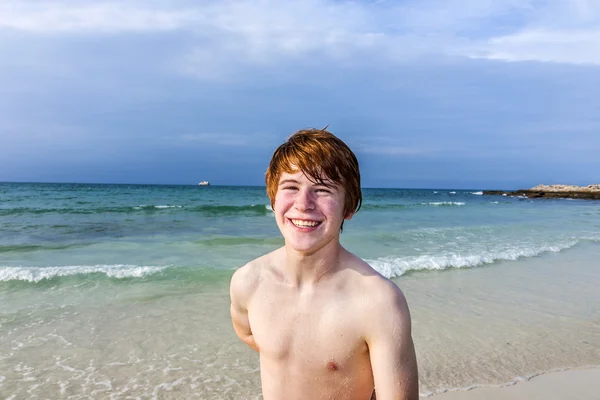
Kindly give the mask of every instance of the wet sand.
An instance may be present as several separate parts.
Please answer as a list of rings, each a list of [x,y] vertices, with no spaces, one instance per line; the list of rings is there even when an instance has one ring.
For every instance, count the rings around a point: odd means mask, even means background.
[[[430,397],[430,399],[438,400],[566,400],[570,399],[585,400],[600,400],[600,368],[579,370],[568,370],[541,375],[526,381],[519,382],[512,386],[498,387],[477,388],[467,391],[454,391]]]

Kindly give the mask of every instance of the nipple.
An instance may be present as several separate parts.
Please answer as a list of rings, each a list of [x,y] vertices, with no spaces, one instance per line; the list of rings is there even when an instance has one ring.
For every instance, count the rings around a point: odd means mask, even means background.
[[[333,361],[329,361],[327,365],[327,369],[330,371],[337,371],[339,368],[337,364]]]

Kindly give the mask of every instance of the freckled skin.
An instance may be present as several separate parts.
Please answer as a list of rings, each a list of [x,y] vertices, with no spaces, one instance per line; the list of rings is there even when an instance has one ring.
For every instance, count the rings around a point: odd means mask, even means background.
[[[285,239],[285,246],[253,261],[236,271],[231,282],[231,313],[234,328],[240,339],[259,353],[262,389],[264,400],[326,399],[365,400],[374,398],[374,386],[379,400],[413,400],[418,398],[417,371],[410,329],[410,317],[404,298],[396,285],[380,275],[367,264],[343,248],[339,242],[339,228],[343,219],[343,189],[326,192],[306,178],[302,173],[282,174],[281,180],[288,183],[279,186],[274,208],[277,224]],[[292,222],[299,219],[319,222],[316,227],[296,226]]]

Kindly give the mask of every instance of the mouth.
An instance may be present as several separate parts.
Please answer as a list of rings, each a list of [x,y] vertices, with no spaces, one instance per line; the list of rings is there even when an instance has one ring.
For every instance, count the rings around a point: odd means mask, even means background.
[[[299,228],[314,228],[318,226],[323,222],[321,221],[304,220],[298,219],[288,219],[293,225]]]

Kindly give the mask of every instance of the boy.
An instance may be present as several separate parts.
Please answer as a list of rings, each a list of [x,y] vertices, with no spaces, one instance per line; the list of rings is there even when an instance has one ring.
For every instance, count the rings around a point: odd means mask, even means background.
[[[283,247],[252,261],[236,271],[231,280],[231,315],[234,329],[239,338],[259,353],[262,389],[264,400],[313,399],[346,399],[367,400],[375,397],[375,388],[378,400],[418,400],[418,377],[415,353],[411,333],[410,314],[404,297],[398,287],[341,246],[339,239],[344,220],[350,220],[362,203],[358,161],[346,144],[326,130],[309,129],[297,132],[275,151],[266,174],[266,186],[278,227],[286,241]]]

